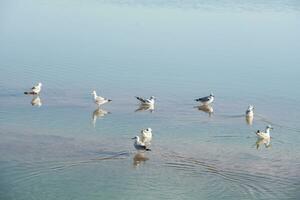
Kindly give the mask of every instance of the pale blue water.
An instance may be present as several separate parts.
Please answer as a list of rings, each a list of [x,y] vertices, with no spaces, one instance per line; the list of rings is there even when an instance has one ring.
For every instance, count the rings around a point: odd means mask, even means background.
[[[0,1],[0,199],[174,199],[300,199],[300,178],[300,127],[299,123],[300,113],[299,71],[300,61],[300,3],[296,1],[199,1],[146,1],[13,1]],[[152,127],[154,136],[150,153],[137,153],[130,138],[138,134],[141,128]],[[94,88],[102,95],[114,100],[102,108],[111,113],[97,119],[95,127],[92,122],[93,113],[96,108],[90,94]],[[193,99],[207,95],[211,92],[216,95],[212,117],[194,107],[198,105]],[[257,149],[254,131],[264,128],[268,123],[273,125],[271,145],[268,149],[263,144]],[[152,95],[157,96],[157,104],[154,112],[134,112],[138,107],[135,95],[148,97]],[[42,107],[31,106],[32,98],[22,93],[40,80],[44,84],[41,96]],[[255,105],[255,117],[252,125],[247,124],[243,115],[249,103]]]

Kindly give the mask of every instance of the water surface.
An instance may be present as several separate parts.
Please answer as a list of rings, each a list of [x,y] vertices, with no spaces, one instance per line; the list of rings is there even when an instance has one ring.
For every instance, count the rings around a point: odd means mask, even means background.
[[[0,2],[0,150],[0,199],[141,199],[196,199],[299,199],[300,157],[299,141],[300,93],[297,87],[300,83],[299,79],[300,25],[300,6],[298,1],[208,1],[193,0],[189,1],[77,1],[14,1]],[[154,136],[151,152],[136,152],[130,139],[146,127],[152,127]],[[101,108],[109,113],[94,119],[95,107],[90,94],[93,89],[114,100]],[[211,115],[196,108],[197,104],[193,99],[207,95],[212,91],[216,97]],[[153,95],[158,98],[154,112],[145,111],[135,112],[138,107],[135,95],[147,97]],[[258,129],[263,129],[269,123],[274,127],[270,147],[257,142],[254,132]],[[40,107],[31,105],[32,97],[22,93],[40,80],[43,84]],[[255,117],[251,126],[247,123],[243,115],[249,103],[255,105]]]

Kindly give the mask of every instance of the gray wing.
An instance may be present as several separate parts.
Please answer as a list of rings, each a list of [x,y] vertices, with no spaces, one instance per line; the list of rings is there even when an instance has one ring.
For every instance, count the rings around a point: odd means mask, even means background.
[[[200,98],[194,100],[196,101],[200,101],[202,102],[209,101],[210,100],[210,96],[207,96],[205,97]]]
[[[94,100],[98,103],[102,103],[106,101],[106,99],[102,97],[99,96]]]
[[[147,149],[146,145],[134,144],[135,148],[138,150],[146,150]]]
[[[143,100],[146,102],[144,103],[150,103],[152,102],[148,99]]]

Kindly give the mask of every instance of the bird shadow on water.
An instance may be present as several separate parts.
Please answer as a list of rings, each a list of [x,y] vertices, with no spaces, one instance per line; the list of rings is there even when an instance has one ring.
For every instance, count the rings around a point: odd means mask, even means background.
[[[144,104],[140,104],[139,107],[134,111],[137,112],[141,112],[148,111],[152,113],[153,111],[154,113],[155,108],[154,104],[148,104],[150,105]]]
[[[28,94],[28,96],[32,96],[32,98],[30,102],[31,105],[35,107],[41,107],[42,105],[42,100],[40,96],[38,95]]]
[[[270,138],[266,139],[258,138],[255,144],[257,150],[258,148],[259,150],[260,146],[264,145],[266,149],[267,148],[270,148],[271,146],[271,142],[270,144],[271,140]]]
[[[96,108],[92,113],[92,124],[95,129],[96,125],[97,119],[104,118],[107,114],[111,114],[111,113],[105,110],[100,108],[101,107]]]
[[[193,107],[198,109],[198,110],[208,114],[209,117],[211,117],[214,111],[214,110],[212,105],[201,105],[199,106],[195,106]]]
[[[253,126],[253,121],[254,117],[252,116],[246,116],[245,119],[247,124],[251,126],[252,124]]]
[[[138,167],[142,164],[143,164],[148,160],[150,159],[145,155],[145,152],[138,152],[134,155],[133,160],[133,165],[134,167]]]

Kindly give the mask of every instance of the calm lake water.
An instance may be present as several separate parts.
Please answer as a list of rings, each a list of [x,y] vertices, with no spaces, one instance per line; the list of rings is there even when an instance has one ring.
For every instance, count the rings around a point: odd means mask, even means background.
[[[294,0],[256,1],[206,1],[198,0],[178,1],[168,0],[56,1],[29,1],[5,0],[0,2],[0,194],[0,200],[61,199],[83,200],[104,199],[292,199],[300,199],[300,92],[299,88],[300,82],[300,2]],[[154,136],[150,152],[136,152],[131,138],[147,127],[152,127]],[[195,98],[208,95],[212,91],[216,98],[211,115],[196,108]],[[97,117],[91,95],[94,88],[99,94],[114,100],[101,108],[109,114]],[[153,95],[158,98],[154,112],[144,111],[134,112],[139,107],[135,95],[147,97]],[[255,130],[264,128],[270,123],[274,128],[270,145],[256,144]],[[31,105],[32,97],[22,93],[40,80],[43,84],[43,90],[40,96],[41,107]],[[252,125],[248,124],[243,115],[249,104],[255,105],[255,116]]]

